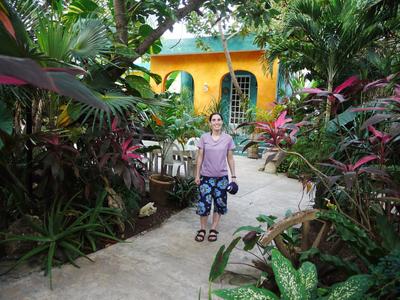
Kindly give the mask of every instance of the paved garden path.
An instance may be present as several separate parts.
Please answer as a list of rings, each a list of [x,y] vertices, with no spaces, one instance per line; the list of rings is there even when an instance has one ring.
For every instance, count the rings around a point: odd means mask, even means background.
[[[157,299],[186,300],[198,299],[201,288],[201,299],[207,299],[208,283],[208,274],[214,257],[220,246],[231,242],[233,232],[239,227],[245,225],[259,225],[255,218],[261,213],[283,216],[287,210],[297,211],[302,195],[301,185],[295,180],[289,179],[282,175],[272,175],[257,171],[263,161],[249,159],[245,157],[236,157],[237,173],[240,189],[237,195],[229,197],[229,213],[222,218],[218,242],[211,243],[207,241],[200,243],[194,241],[194,235],[198,227],[198,219],[193,208],[188,208],[173,216],[158,228],[141,235],[128,239],[129,243],[119,243],[99,251],[90,255],[94,263],[82,258],[78,259],[79,269],[67,264],[53,270],[53,292],[49,288],[48,277],[43,277],[42,272],[34,272],[24,277],[16,279],[0,277],[0,299],[20,300],[25,299],[55,299],[122,300],[126,299],[151,300]],[[233,264],[226,267],[232,273],[253,273],[253,269],[241,265]],[[235,250],[232,256],[231,262],[245,261],[249,262],[250,258],[241,251]],[[213,284],[215,288],[237,283],[237,277],[230,277],[228,272],[221,283]],[[301,204],[302,208],[309,205],[308,198],[304,198]]]

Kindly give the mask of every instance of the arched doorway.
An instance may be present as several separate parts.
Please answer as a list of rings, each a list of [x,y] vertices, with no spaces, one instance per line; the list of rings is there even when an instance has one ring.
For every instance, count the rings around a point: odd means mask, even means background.
[[[229,72],[222,77],[221,84],[221,97],[223,112],[224,119],[227,120],[230,125],[236,126],[243,122],[247,121],[245,113],[248,108],[239,95],[235,87],[234,86]],[[251,73],[247,71],[235,71],[235,75],[243,93],[248,97],[249,101],[248,105],[252,106],[256,106],[257,100],[257,81],[255,76]]]
[[[185,71],[180,70],[176,70],[169,73],[166,77],[164,81],[164,91],[180,94],[183,101],[187,101],[193,105],[194,93],[194,83],[193,76],[189,73]]]

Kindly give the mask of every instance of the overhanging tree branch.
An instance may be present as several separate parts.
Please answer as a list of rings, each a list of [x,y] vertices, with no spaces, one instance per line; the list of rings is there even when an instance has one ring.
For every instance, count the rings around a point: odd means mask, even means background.
[[[181,20],[188,15],[191,11],[196,11],[208,0],[190,0],[187,5],[177,10],[175,18],[169,18],[166,20],[148,36],[145,39],[135,50],[136,54],[133,58],[133,61],[143,55],[156,40],[160,38],[164,32],[171,28],[175,23]]]

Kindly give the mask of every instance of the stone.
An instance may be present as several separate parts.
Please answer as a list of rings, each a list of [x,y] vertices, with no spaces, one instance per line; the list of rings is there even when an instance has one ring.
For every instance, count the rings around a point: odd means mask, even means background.
[[[139,216],[140,218],[147,217],[153,214],[157,211],[157,207],[154,206],[154,202],[150,202],[148,203],[140,209],[139,214]]]

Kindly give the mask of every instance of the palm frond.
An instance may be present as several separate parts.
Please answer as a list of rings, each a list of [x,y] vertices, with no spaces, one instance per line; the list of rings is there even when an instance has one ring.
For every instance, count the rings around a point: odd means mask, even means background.
[[[43,16],[43,10],[40,1],[36,0],[14,0],[9,3],[14,9],[17,13],[21,21],[25,28],[29,31],[35,27]]]
[[[36,35],[40,51],[44,53],[47,56],[57,60],[65,61],[69,61],[70,51],[70,46],[72,37],[67,31],[65,27],[61,24],[55,21],[45,18],[40,21],[36,30]],[[53,65],[51,62],[49,65]]]
[[[103,23],[99,20],[95,19],[79,19],[71,28],[70,34],[75,36],[75,38],[71,40],[71,53],[74,58],[82,60],[83,59],[90,59],[101,53],[105,51],[111,47],[111,43],[107,36],[107,32],[106,28]]]
[[[103,125],[106,120],[110,125],[110,121],[115,115],[122,119],[123,119],[129,114],[140,114],[140,109],[138,109],[138,105],[143,103],[150,106],[159,105],[166,105],[162,101],[155,99],[144,99],[137,97],[132,96],[128,96],[118,93],[110,92],[103,95],[101,94],[97,94],[98,98],[102,100],[105,105],[109,108],[109,112],[104,111],[96,108],[91,107],[85,104],[81,104],[81,115],[83,119],[81,123],[90,123],[93,130],[97,125],[100,129]]]

